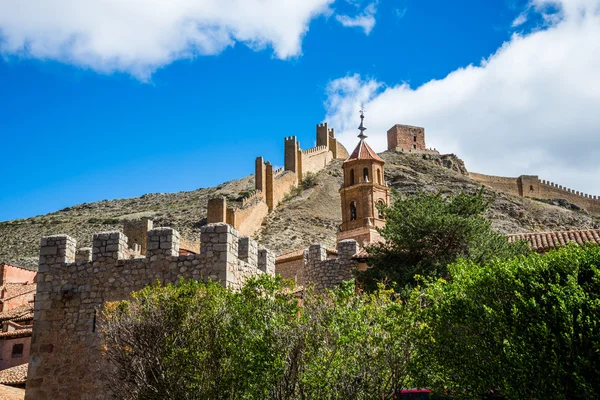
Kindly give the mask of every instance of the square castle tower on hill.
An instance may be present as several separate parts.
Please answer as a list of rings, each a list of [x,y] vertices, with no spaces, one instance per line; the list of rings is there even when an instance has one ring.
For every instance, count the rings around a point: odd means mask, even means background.
[[[434,149],[427,149],[425,139],[425,129],[421,127],[397,124],[390,128],[387,132],[388,151],[392,151],[412,153],[427,153],[440,154]]]

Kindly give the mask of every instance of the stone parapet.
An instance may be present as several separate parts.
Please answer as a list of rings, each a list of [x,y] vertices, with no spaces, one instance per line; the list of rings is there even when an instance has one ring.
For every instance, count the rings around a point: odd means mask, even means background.
[[[306,261],[304,267],[305,283],[314,285],[315,289],[319,291],[336,287],[346,281],[353,279],[353,273],[356,269],[358,265],[357,261],[352,258],[359,250],[358,244],[355,240],[350,239],[338,242],[338,258],[334,259],[327,259],[326,248],[318,243],[309,247]]]
[[[126,253],[128,248],[127,243],[127,238],[124,233],[116,231],[118,232],[106,232],[93,235],[92,256],[92,261],[100,263],[111,263],[117,260],[121,260],[126,258]]]
[[[88,262],[92,260],[92,248],[90,247],[84,247],[86,248],[81,248],[76,250],[75,261],[78,262]]]
[[[201,228],[201,254],[178,256],[180,234],[171,228],[156,228],[147,232],[147,257],[126,259],[128,238],[121,232],[111,232],[94,235],[92,261],[89,256],[90,250],[81,249],[76,253],[76,241],[65,235],[47,237],[41,240],[40,261],[34,316],[34,324],[27,383],[26,400],[52,398],[85,400],[92,399],[111,399],[110,389],[100,377],[107,367],[100,354],[100,339],[96,329],[97,314],[105,302],[129,299],[130,293],[157,282],[164,284],[175,283],[181,279],[211,280],[236,290],[250,277],[267,272],[272,274],[272,268],[260,264],[256,243],[248,238],[242,238],[234,228],[224,223],[206,225]]]
[[[274,275],[275,273],[275,260],[276,258],[275,253],[265,248],[258,249],[258,268],[262,271],[269,274]]]
[[[147,232],[146,249],[146,257],[150,258],[153,261],[158,258],[178,256],[180,247],[180,234],[172,228],[164,227],[160,228],[155,228]]]
[[[66,235],[55,235],[40,239],[40,254],[39,261],[40,265],[49,265],[72,262],[75,260],[76,246],[76,240]]]

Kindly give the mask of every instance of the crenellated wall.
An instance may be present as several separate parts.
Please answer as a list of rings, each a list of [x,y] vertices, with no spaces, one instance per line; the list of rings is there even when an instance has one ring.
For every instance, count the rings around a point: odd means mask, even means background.
[[[324,168],[334,159],[333,152],[326,146],[317,146],[317,147],[310,149],[302,151],[302,173],[303,175],[309,172],[314,173],[318,172]]]
[[[501,191],[518,196],[542,199],[563,199],[584,209],[591,213],[600,214],[600,197],[582,193],[545,180],[540,180],[536,175],[522,175],[516,178],[492,176],[475,173],[469,173],[470,177],[475,181]]]
[[[358,266],[358,262],[353,257],[358,254],[360,248],[358,243],[353,239],[339,241],[337,244],[338,257],[335,259],[327,259],[327,249],[320,244],[316,244],[309,247],[303,267],[304,271],[300,272],[304,277],[306,284],[313,284],[318,292],[335,287],[346,281],[353,279],[355,270]]]
[[[296,136],[284,137],[284,166],[274,171],[272,164],[261,157],[257,157],[255,161],[255,194],[242,201],[242,207],[228,206],[226,199],[221,197],[210,199],[207,206],[207,223],[225,222],[232,225],[242,233],[250,236],[260,228],[264,219],[281,201],[288,193],[302,181],[304,175],[309,172],[315,173],[323,169],[334,159],[344,159],[348,158],[348,151],[334,138],[334,129],[329,129],[327,123],[317,124],[316,131],[316,147],[302,151]]]
[[[110,390],[102,380],[100,373],[106,369],[99,351],[100,340],[96,327],[97,312],[105,302],[128,299],[131,293],[157,281],[172,284],[180,279],[211,279],[236,290],[250,276],[262,273],[274,274],[274,254],[258,245],[248,237],[241,237],[233,227],[222,223],[203,226],[201,232],[201,254],[178,257],[180,236],[173,228],[156,228],[147,232],[147,249],[145,257],[127,260],[127,237],[121,232],[100,233],[93,236],[93,249],[86,260],[76,261],[76,241],[65,235],[51,236],[41,240],[34,322],[26,394],[26,400],[55,399],[111,399]]]

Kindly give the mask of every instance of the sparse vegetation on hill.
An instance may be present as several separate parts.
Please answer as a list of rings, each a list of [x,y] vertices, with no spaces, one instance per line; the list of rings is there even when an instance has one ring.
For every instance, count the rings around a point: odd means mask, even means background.
[[[12,221],[0,222],[0,261],[35,267],[37,261],[40,238],[48,235],[64,233],[76,238],[81,246],[90,246],[93,233],[122,229],[122,220],[146,217],[154,218],[155,226],[171,226],[178,230],[184,238],[194,240],[198,238],[200,226],[205,222],[207,198],[220,194],[233,201],[240,201],[254,190],[253,176],[249,176],[211,188],[168,194],[149,194],[136,198],[100,201],[73,206],[46,215]],[[261,229],[255,235],[256,239],[279,254],[288,250],[293,250],[319,242],[331,247],[335,246],[335,235],[341,220],[339,191],[342,181],[341,160],[333,162],[299,188],[297,195],[289,197],[266,218]],[[431,193],[444,193],[475,192],[480,186],[470,179],[461,160],[454,155],[409,155],[385,151],[381,156],[386,162],[386,182],[401,193],[413,193],[419,190]],[[501,233],[518,233],[522,232],[596,228],[600,227],[600,220],[582,211],[573,210],[570,205],[563,206],[559,201],[554,205],[531,199],[521,198],[490,190],[496,196],[486,215],[492,222],[492,228]]]

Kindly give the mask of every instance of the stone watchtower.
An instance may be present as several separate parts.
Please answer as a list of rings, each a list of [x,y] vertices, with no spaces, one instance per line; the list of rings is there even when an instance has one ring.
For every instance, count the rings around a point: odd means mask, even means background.
[[[370,147],[364,140],[367,136],[363,134],[365,129],[363,122],[364,116],[361,110],[361,122],[359,128],[360,132],[359,137],[360,141],[348,159],[343,163],[344,183],[340,190],[342,214],[342,223],[339,228],[337,240],[354,239],[362,246],[375,242],[381,239],[376,229],[385,226],[385,221],[378,209],[379,204],[389,205],[390,190],[386,185],[384,179],[384,162]]]
[[[419,152],[427,150],[425,142],[425,129],[421,127],[417,127],[413,126],[396,124],[387,131],[388,151],[409,152]]]

